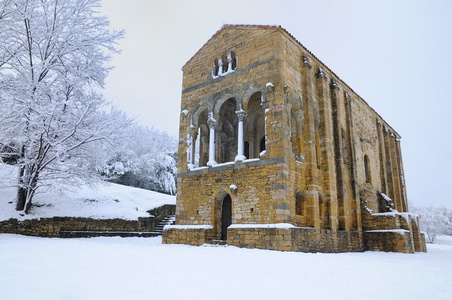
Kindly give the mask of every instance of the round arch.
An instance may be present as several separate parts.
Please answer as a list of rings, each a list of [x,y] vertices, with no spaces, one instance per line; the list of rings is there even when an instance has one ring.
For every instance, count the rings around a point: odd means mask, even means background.
[[[213,109],[214,117],[217,118],[221,109],[222,105],[228,100],[232,98],[235,99],[236,103],[236,110],[239,110],[240,106],[242,103],[242,99],[239,94],[233,93],[226,93],[221,96],[221,97],[217,99],[214,103]]]
[[[190,115],[190,125],[196,127],[200,126],[199,125],[199,117],[202,112],[207,109],[208,112],[210,112],[209,106],[205,104],[200,103],[195,106]]]
[[[260,92],[263,98],[264,96],[265,98],[265,89],[263,86],[254,84],[249,87],[246,90],[243,96],[243,108],[245,111],[249,109],[248,108],[249,101],[253,94]]]

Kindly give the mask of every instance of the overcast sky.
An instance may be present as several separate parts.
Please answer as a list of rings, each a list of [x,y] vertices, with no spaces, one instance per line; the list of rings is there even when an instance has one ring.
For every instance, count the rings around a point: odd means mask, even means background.
[[[230,0],[226,1],[204,0],[191,1],[149,0],[103,0],[102,13],[108,16],[113,28],[126,30],[126,37],[120,43],[122,54],[114,57],[111,63],[116,69],[109,74],[105,92],[106,97],[140,123],[178,136],[182,75],[181,68],[223,24],[251,24],[280,25],[287,30],[340,77],[388,122],[402,137],[402,149],[409,202],[417,206],[444,205],[452,209],[452,198],[448,188],[452,186],[452,140],[451,94],[452,80],[452,1],[445,0],[375,1],[264,1]]]

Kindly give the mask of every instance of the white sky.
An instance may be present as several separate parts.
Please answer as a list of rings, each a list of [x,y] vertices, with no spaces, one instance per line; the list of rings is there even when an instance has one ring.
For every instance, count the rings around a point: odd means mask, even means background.
[[[116,67],[107,80],[105,95],[130,116],[135,117],[139,123],[165,131],[174,136],[178,136],[182,74],[181,68],[211,36],[225,24],[260,24],[281,25],[328,66],[386,120],[402,137],[402,148],[408,196],[411,203],[418,206],[443,205],[452,208],[451,196],[448,189],[451,185],[452,119],[449,115],[452,106],[450,93],[452,62],[452,1],[445,0],[373,1],[287,1],[281,0],[235,1],[199,0],[195,1],[145,0],[103,0],[102,12],[109,17],[112,27],[126,30],[126,37],[120,43],[122,54],[114,57],[111,64]]]

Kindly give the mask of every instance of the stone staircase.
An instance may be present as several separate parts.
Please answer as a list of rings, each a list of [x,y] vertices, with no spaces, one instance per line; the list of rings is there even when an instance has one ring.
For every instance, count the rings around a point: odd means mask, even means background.
[[[154,233],[158,233],[156,234],[161,235],[163,234],[163,229],[165,225],[174,225],[175,223],[175,215],[168,215],[157,224],[154,229]]]

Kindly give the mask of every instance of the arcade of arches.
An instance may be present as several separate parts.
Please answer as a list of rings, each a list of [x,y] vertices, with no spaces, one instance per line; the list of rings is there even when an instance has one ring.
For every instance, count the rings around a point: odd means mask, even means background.
[[[215,165],[221,163],[238,161],[242,161],[247,159],[258,158],[260,153],[265,150],[265,117],[261,92],[254,92],[245,103],[238,102],[236,98],[232,97],[221,103],[219,110],[217,114],[210,110],[206,107],[202,107],[193,113],[192,123],[189,140],[190,140],[190,147],[188,153],[188,165],[192,168]]]

